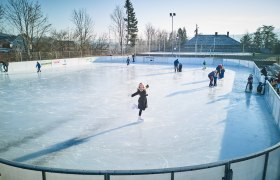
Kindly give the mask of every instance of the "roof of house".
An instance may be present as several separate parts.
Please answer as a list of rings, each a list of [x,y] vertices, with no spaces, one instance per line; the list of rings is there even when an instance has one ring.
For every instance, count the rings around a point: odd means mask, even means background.
[[[0,40],[6,40],[11,42],[12,41],[18,37],[14,35],[12,35],[0,33]]]
[[[226,35],[198,35],[187,41],[185,45],[196,45],[194,44],[200,45],[204,45],[211,46],[215,44],[215,46],[224,46],[229,45],[233,46],[240,45],[240,42],[237,41],[230,37]]]

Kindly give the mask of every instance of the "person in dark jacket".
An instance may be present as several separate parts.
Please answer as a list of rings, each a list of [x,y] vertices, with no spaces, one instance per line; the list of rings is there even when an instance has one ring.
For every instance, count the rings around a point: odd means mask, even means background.
[[[140,121],[144,119],[141,118],[142,112],[143,111],[147,108],[147,97],[145,97],[149,95],[146,92],[146,88],[150,88],[149,87],[149,85],[145,85],[147,86],[145,87],[143,83],[140,83],[138,87],[137,92],[134,93],[130,96],[133,97],[137,95],[141,95],[140,96],[138,100],[139,118],[138,116],[138,120]]]
[[[257,93],[262,94],[263,89],[263,85],[264,86],[262,82],[259,82],[259,85],[257,87]]]
[[[174,66],[175,72],[179,72],[178,71],[179,60],[177,58],[174,62]]]
[[[208,74],[209,81],[210,79],[209,87],[213,87],[213,82],[215,74],[216,76],[216,71],[213,71]]]
[[[221,65],[223,64],[219,64],[216,68],[217,74],[219,74],[220,77],[221,70],[223,66]]]
[[[36,66],[37,70],[37,73],[42,71],[39,69],[41,69],[41,65],[37,60]]]
[[[132,57],[132,62],[135,62],[135,54],[133,54]]]
[[[248,78],[248,81],[246,87],[246,92],[252,92],[253,86],[252,87],[253,81],[253,76],[251,73]],[[249,86],[249,91],[247,90],[248,88]]]
[[[263,67],[261,71],[262,75],[263,74],[266,78],[268,74],[266,73],[268,73],[266,67]]]
[[[220,71],[219,77],[220,79],[224,78],[225,68],[223,66],[222,69]]]
[[[201,69],[205,70],[206,68],[206,61],[204,59],[203,64],[203,68]]]
[[[1,61],[1,64],[2,62],[4,72],[8,72],[8,70],[9,62],[7,61]]]
[[[126,60],[127,63],[127,67],[130,63],[130,59],[131,58],[127,57],[127,62]]]
[[[182,63],[179,63],[178,68],[178,72],[182,72]]]

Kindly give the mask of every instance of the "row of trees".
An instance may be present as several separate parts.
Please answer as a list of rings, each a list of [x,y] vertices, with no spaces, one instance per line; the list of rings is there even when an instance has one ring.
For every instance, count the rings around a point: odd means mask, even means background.
[[[112,23],[109,28],[109,33],[105,33],[97,37],[94,33],[94,25],[92,17],[87,13],[86,9],[74,9],[70,18],[72,23],[72,28],[57,30],[51,26],[43,12],[40,4],[34,0],[8,0],[4,6],[0,4],[0,33],[5,28],[1,25],[5,23],[19,34],[23,40],[24,50],[30,58],[32,51],[40,52],[67,51],[89,51],[98,53],[105,52],[106,54],[117,53],[121,54],[126,53],[131,53],[135,52],[137,47],[137,52],[142,51],[171,51],[172,46],[173,50],[180,51],[180,48],[188,39],[185,27],[178,29],[176,33],[169,32],[165,30],[155,28],[151,23],[146,24],[143,38],[138,35],[138,23],[131,0],[125,0],[124,6],[116,6],[110,16]],[[242,46],[244,51],[278,53],[280,52],[280,44],[274,32],[274,26],[262,26],[253,34],[246,33],[241,39]],[[114,38],[111,37],[113,33]]]
[[[268,26],[264,25],[261,27],[257,28],[256,32],[252,33],[246,33],[240,40],[241,43],[243,48],[243,51],[267,53],[280,53],[280,40],[276,37],[278,36],[274,33],[274,29],[276,29],[272,26]]]
[[[73,27],[68,29],[58,30],[52,27],[42,10],[41,5],[36,0],[8,0],[5,5],[0,5],[0,31],[1,33],[5,27],[1,26],[5,21],[6,26],[16,30],[16,34],[19,34],[23,40],[24,50],[30,58],[32,51],[39,52],[50,51],[91,51],[113,53],[130,53],[135,51],[137,45],[138,50],[149,51],[170,51],[172,43],[175,42],[177,47],[184,43],[187,40],[186,29],[180,27],[177,33],[169,33],[165,30],[157,29],[150,24],[146,24],[145,37],[138,37],[138,23],[131,0],[125,0],[124,6],[116,6],[111,15],[110,15],[112,22],[109,29],[110,33],[105,33],[97,37],[94,33],[94,25],[93,20],[87,12],[86,9],[74,9],[70,18],[72,23]],[[114,38],[111,37],[113,33]]]
[[[172,46],[172,42],[176,41],[176,45],[179,46],[183,44],[187,40],[186,29],[179,28],[177,33],[169,33],[165,30],[161,30],[154,27],[150,23],[146,24],[145,34],[144,38],[137,36],[138,29],[137,26],[138,21],[135,16],[134,9],[130,1],[126,0],[125,6],[126,14],[123,8],[119,6],[116,7],[111,15],[112,22],[113,22],[112,26],[111,26],[117,40],[121,53],[125,49],[131,52],[136,45],[141,46],[143,50],[148,51],[163,51],[168,50],[170,51]]]
[[[73,9],[71,20],[74,26],[72,32],[68,29],[58,31],[52,28],[47,18],[42,11],[41,5],[37,1],[29,0],[8,0],[6,5],[0,4],[0,32],[4,32],[3,22],[12,29],[16,30],[16,34],[21,35],[23,46],[24,52],[26,52],[30,58],[32,51],[39,51],[68,50],[73,49],[81,51],[101,49],[108,49],[108,43],[109,39],[108,34],[105,33],[98,38],[94,34],[94,26],[93,21],[85,9]],[[134,10],[130,0],[125,1],[126,16],[122,15],[121,24],[122,22],[121,28],[126,31],[120,35],[126,40],[121,42],[122,47],[124,41],[126,46],[134,47],[136,42],[138,29],[137,26],[138,21],[135,16]]]

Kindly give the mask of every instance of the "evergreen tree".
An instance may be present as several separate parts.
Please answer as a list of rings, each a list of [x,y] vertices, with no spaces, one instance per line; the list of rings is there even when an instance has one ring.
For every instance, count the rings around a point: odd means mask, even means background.
[[[125,18],[124,19],[126,23],[127,39],[127,46],[128,44],[132,47],[136,46],[135,45],[137,36],[138,28],[137,26],[138,22],[136,18],[133,6],[130,0],[126,0],[125,4],[124,8],[125,6],[127,17]]]
[[[251,48],[252,44],[252,36],[248,33],[246,33],[240,40],[242,47],[242,48],[244,52],[250,50],[251,50],[252,46]]]
[[[256,32],[254,34],[253,42],[255,50],[258,52],[260,52],[260,50],[262,47],[262,41],[261,28],[258,28]]]
[[[276,38],[276,34],[273,32],[274,28],[273,26],[267,26],[263,25],[261,32],[264,45],[264,48],[268,49],[271,52],[277,40]]]
[[[280,53],[280,40],[277,39],[273,49],[273,53],[278,54]],[[279,57],[278,56],[278,58],[279,58]]]
[[[187,38],[186,30],[184,26],[183,29],[181,28],[178,29],[177,36],[179,38],[179,42],[181,46],[182,45],[186,42]]]

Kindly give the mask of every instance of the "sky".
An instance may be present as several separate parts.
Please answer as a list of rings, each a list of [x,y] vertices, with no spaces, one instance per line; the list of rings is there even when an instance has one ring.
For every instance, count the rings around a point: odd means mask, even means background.
[[[174,30],[180,28],[186,27],[188,37],[193,37],[196,24],[199,26],[199,33],[206,34],[213,34],[217,32],[220,34],[225,34],[229,31],[230,35],[237,34],[254,33],[258,27],[265,25],[273,25],[277,31],[280,30],[280,13],[279,9],[280,5],[280,0],[216,0],[135,0],[131,0],[138,22],[139,35],[144,36],[145,27],[148,23],[152,24],[154,28],[164,30],[171,32],[172,28],[172,19],[169,15],[169,13],[177,13],[173,20],[173,24]],[[42,7],[43,12],[48,18],[53,28],[58,30],[67,29],[72,29],[75,27],[71,21],[71,15],[74,9],[86,9],[87,12],[91,17],[94,23],[94,31],[96,35],[101,35],[104,33],[109,33],[109,28],[112,23],[110,16],[113,12],[117,5],[124,6],[125,0],[38,0]],[[4,2],[8,0],[0,0]]]

